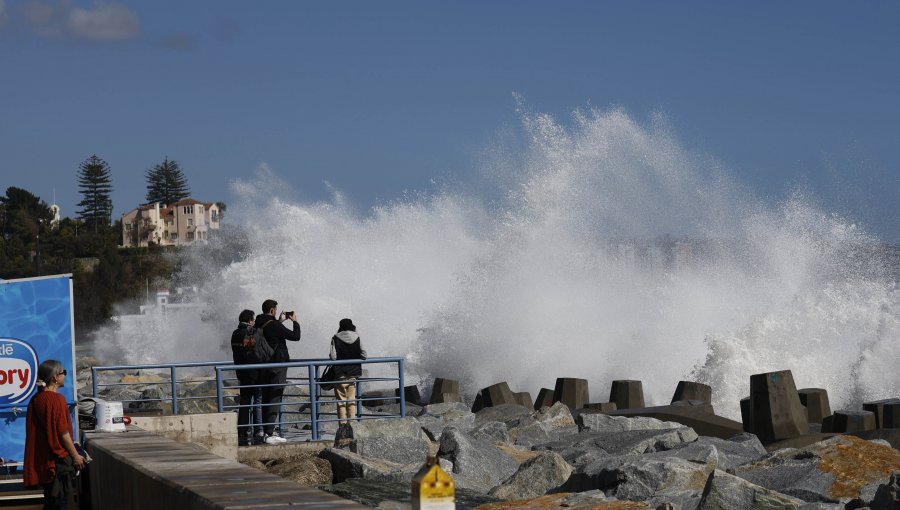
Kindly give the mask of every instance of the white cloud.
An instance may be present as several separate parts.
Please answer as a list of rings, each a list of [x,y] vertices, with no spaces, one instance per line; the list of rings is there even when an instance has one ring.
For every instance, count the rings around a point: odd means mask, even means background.
[[[76,39],[95,41],[118,41],[130,39],[138,35],[140,31],[140,20],[136,13],[120,3],[113,1],[96,1],[89,7],[74,6],[72,0],[27,0],[18,11],[35,34],[44,37],[61,37],[66,36]],[[4,10],[0,9],[0,21]]]
[[[138,35],[140,28],[140,21],[137,15],[125,6],[121,4],[110,2],[96,2],[92,8],[82,8],[76,7],[71,9],[66,25],[69,32],[74,36],[78,38],[100,41],[114,41],[130,39]]]

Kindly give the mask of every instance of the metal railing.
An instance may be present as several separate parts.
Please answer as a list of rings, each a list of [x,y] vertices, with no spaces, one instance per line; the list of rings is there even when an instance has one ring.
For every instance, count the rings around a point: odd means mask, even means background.
[[[338,399],[323,400],[321,385],[354,384],[358,398],[339,401],[346,403],[352,403],[357,407],[356,420],[383,418],[397,418],[405,416],[406,405],[404,391],[404,359],[400,357],[385,357],[362,360],[330,360],[326,359],[308,360],[296,360],[288,362],[250,365],[215,366],[218,395],[218,412],[245,407],[253,409],[254,405],[228,405],[224,403],[223,381],[227,379],[221,373],[231,371],[277,369],[284,368],[306,368],[308,374],[305,378],[308,389],[308,401],[261,405],[280,405],[279,418],[277,422],[265,422],[240,426],[245,427],[261,426],[263,427],[276,425],[280,427],[284,425],[309,425],[313,440],[318,440],[322,432],[319,427],[324,423],[340,421],[339,417],[323,418],[322,406],[328,404],[338,404]],[[397,364],[398,377],[360,377],[343,382],[339,381],[320,382],[320,369],[329,365],[347,365],[386,364]],[[399,390],[396,396],[363,397],[359,389],[364,383],[397,381]],[[390,400],[399,402],[399,414],[382,414],[367,416],[363,415],[364,401],[381,401]],[[299,419],[291,421],[284,420],[283,414],[305,414],[303,404],[308,405],[310,419]],[[263,388],[280,386],[286,387],[291,385],[290,380],[283,384],[262,384],[233,386],[230,388]],[[284,407],[298,404],[298,409],[285,411]]]
[[[239,410],[243,407],[250,407],[250,413],[257,404],[241,405],[237,394],[228,394],[228,390],[238,390],[250,388],[282,387],[286,389],[303,387],[308,388],[308,393],[296,392],[285,392],[284,396],[295,400],[273,404],[280,406],[277,421],[239,425],[240,428],[252,427],[277,426],[284,432],[284,425],[309,425],[312,440],[319,440],[322,433],[321,426],[326,423],[340,420],[323,411],[323,405],[336,404],[339,400],[323,398],[321,385],[336,383],[319,381],[322,368],[329,365],[369,365],[397,364],[397,377],[360,377],[346,382],[355,384],[358,398],[341,401],[355,403],[357,410],[357,420],[380,418],[397,418],[405,416],[406,406],[404,391],[404,359],[400,357],[385,357],[362,360],[331,360],[327,359],[293,360],[287,362],[250,365],[236,365],[231,361],[132,365],[100,366],[92,367],[92,391],[94,398],[99,398],[102,388],[138,386],[168,386],[170,395],[154,398],[116,399],[124,403],[171,402],[172,414],[178,414],[184,401],[197,400],[215,400],[218,413]],[[301,377],[288,377],[283,384],[265,384],[241,385],[237,377],[225,374],[245,370],[300,369]],[[143,371],[160,370],[169,372],[169,380],[102,383],[100,372]],[[364,415],[364,401],[395,401],[399,403],[399,412],[395,414]],[[362,386],[371,383],[397,381],[395,396],[366,396],[359,390]],[[195,384],[215,382],[216,395],[179,395],[179,385]],[[197,377],[179,380],[179,373],[212,368],[215,372],[215,377]],[[284,420],[284,415],[302,415],[309,414],[309,419]]]

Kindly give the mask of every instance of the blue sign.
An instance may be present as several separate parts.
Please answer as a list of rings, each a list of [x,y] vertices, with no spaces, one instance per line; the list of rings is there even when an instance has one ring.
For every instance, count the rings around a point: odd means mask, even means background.
[[[49,358],[59,360],[67,371],[65,386],[59,390],[73,409],[76,401],[76,382],[71,275],[53,276],[12,280],[0,280],[0,457],[7,461],[22,461],[25,439],[25,413],[28,403],[35,392],[38,365]],[[73,414],[73,426],[77,427],[77,416]]]

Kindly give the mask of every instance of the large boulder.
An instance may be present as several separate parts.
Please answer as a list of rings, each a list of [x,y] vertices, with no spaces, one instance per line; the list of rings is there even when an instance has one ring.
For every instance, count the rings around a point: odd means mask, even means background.
[[[576,424],[571,412],[567,406],[561,402],[557,402],[550,407],[542,408],[534,414],[535,419],[543,425],[548,430],[568,430],[576,426]]]
[[[746,480],[717,469],[710,476],[704,489],[702,499],[699,506],[699,510],[752,510],[775,509],[791,509],[798,508],[803,505],[804,501],[754,484]]]
[[[545,494],[559,487],[566,482],[574,469],[559,455],[553,452],[542,452],[541,454],[523,463],[514,474],[500,485],[491,490],[488,495],[502,499],[513,499],[534,498]]]
[[[634,501],[644,501],[661,492],[690,491],[699,491],[703,489],[710,473],[715,469],[717,462],[714,448],[708,447],[704,458],[694,454],[690,460],[674,456],[650,455],[630,455],[601,458],[593,462],[577,467],[570,477],[560,490],[577,492],[595,489],[603,490],[608,496]]]
[[[872,510],[895,510],[900,509],[900,472],[894,472],[887,483],[880,485],[877,489],[872,501],[869,505]]]
[[[418,420],[413,417],[405,417],[394,419],[380,419],[356,421],[350,421],[349,426],[351,430],[351,438],[356,439],[375,437],[402,437],[423,438],[425,435]]]
[[[513,422],[524,416],[530,416],[533,411],[518,404],[504,404],[495,406],[483,408],[475,413],[475,427],[479,426],[484,423],[491,421],[497,421],[505,423]]]
[[[756,436],[752,434],[745,433],[728,440],[704,436],[700,436],[695,444],[712,446],[716,448],[719,458],[718,469],[725,470],[731,470],[741,465],[758,460],[766,456],[768,453]]]
[[[375,458],[386,460],[400,464],[422,464],[426,459],[430,450],[430,441],[422,437],[365,437],[352,440],[349,446],[350,451],[369,459]]]
[[[776,451],[760,460],[739,466],[734,469],[734,474],[755,484],[807,501],[833,503],[859,498],[872,499],[878,487],[885,482],[893,471],[900,470],[900,452],[890,447],[847,435],[834,437],[799,449],[784,449]]]
[[[439,440],[444,429],[451,426],[464,431],[470,431],[474,429],[475,425],[475,414],[471,412],[466,404],[458,403],[444,403],[440,404],[432,404],[424,407],[420,414],[416,417],[422,427],[433,440]]]
[[[393,481],[410,482],[415,473],[419,469],[419,465],[413,464],[406,465],[382,459],[364,457],[351,451],[337,448],[327,448],[320,453],[320,457],[326,460],[330,463],[333,476],[333,483],[340,483],[353,478],[387,482]]]
[[[452,427],[444,430],[440,443],[439,453],[444,458],[453,462],[453,476],[457,486],[464,488],[486,492],[499,485],[517,471],[520,463],[489,442],[478,440]]]
[[[535,449],[555,451],[559,453],[571,463],[575,464],[579,459],[592,451],[599,451],[604,456],[614,455],[641,454],[669,450],[697,440],[698,436],[692,429],[684,427],[667,429],[629,430],[614,432],[583,432],[575,435],[567,436],[555,441],[536,446]]]
[[[472,436],[476,439],[486,441],[493,443],[512,443],[506,424],[502,422],[490,421],[491,422],[486,422],[475,428],[472,432]]]
[[[614,432],[634,430],[652,430],[671,429],[683,427],[680,423],[662,421],[654,418],[646,417],[634,417],[612,416],[605,413],[596,412],[592,413],[582,412],[578,414],[578,426],[581,431],[598,432]]]

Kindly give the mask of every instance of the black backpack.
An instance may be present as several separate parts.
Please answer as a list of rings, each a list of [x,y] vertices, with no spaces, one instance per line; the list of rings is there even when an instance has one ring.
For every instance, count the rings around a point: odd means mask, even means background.
[[[249,327],[243,343],[246,349],[246,356],[248,363],[252,364],[265,363],[271,362],[274,356],[274,350],[264,336],[264,328],[272,322],[271,320],[264,323],[260,328]]]

